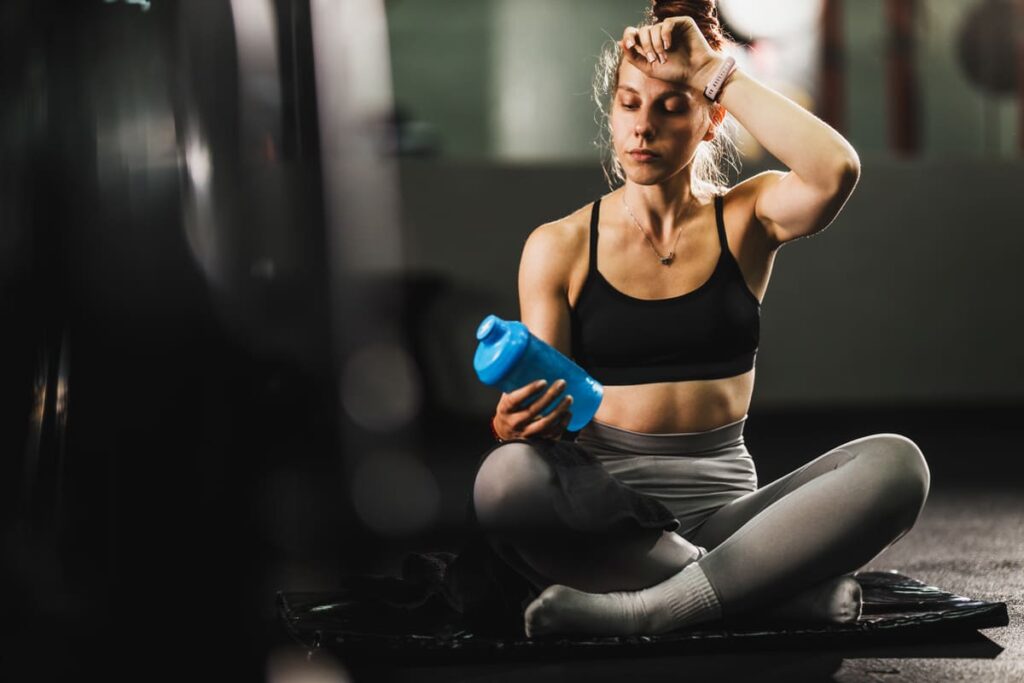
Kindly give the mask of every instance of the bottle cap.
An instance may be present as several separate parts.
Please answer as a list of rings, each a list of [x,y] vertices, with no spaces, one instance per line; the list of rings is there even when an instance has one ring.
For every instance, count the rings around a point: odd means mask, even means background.
[[[494,315],[488,315],[477,328],[476,336],[479,342],[474,358],[474,368],[480,380],[487,385],[494,385],[500,382],[520,360],[527,347],[529,334],[522,323],[506,321]]]

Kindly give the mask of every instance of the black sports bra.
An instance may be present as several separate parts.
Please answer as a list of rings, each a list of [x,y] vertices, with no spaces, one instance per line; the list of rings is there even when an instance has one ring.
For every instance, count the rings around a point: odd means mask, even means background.
[[[724,226],[722,195],[716,195],[714,202],[721,253],[713,273],[705,283],[689,293],[665,299],[646,300],[632,297],[616,289],[599,273],[597,259],[600,198],[593,204],[590,229],[590,253],[588,274],[575,307],[571,311],[571,343],[573,358],[596,379],[605,385],[627,385],[674,381],[724,378],[741,374],[753,368],[759,340],[760,303],[747,286],[738,264],[729,249]]]

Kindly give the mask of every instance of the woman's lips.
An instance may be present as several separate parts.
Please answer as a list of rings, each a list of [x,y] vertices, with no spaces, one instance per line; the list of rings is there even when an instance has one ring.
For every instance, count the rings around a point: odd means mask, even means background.
[[[649,161],[658,158],[658,155],[648,150],[636,149],[628,151],[628,155],[635,161]]]

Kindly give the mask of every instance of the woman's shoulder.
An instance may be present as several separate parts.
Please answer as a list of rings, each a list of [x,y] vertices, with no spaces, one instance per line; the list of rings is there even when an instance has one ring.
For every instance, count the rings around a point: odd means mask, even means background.
[[[569,267],[578,262],[585,253],[589,243],[589,231],[592,203],[588,203],[567,215],[537,226],[528,236],[524,250],[524,257],[541,258],[550,263],[557,262]]]
[[[526,241],[522,255],[521,268],[535,273],[542,271],[569,288],[574,281],[585,274],[589,244],[589,231],[592,203],[588,203],[569,214],[538,226],[532,230]]]
[[[547,246],[557,248],[568,248],[580,246],[588,242],[590,221],[593,203],[591,202],[579,208],[567,215],[537,226],[529,235],[528,240],[544,243]]]

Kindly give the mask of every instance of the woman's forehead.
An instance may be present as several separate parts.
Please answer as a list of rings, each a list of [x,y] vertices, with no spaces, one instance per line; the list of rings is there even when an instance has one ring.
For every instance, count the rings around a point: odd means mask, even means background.
[[[682,94],[689,97],[693,97],[694,89],[690,86],[679,83],[674,83],[661,80],[648,76],[628,62],[624,61],[620,68],[617,89],[655,97],[670,93]]]

